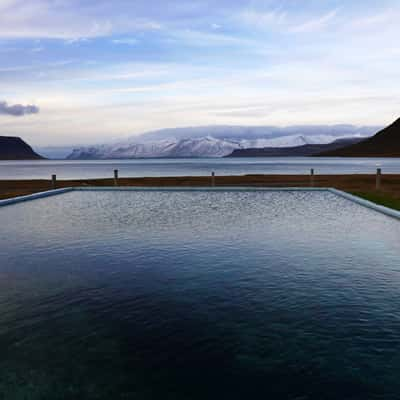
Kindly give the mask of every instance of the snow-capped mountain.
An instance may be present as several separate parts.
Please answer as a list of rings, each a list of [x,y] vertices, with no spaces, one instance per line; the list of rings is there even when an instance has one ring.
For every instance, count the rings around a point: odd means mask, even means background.
[[[313,127],[292,127],[288,128],[234,127],[230,130],[226,127],[192,128],[185,130],[181,128],[152,132],[116,143],[77,148],[67,157],[70,159],[117,159],[171,157],[223,157],[238,149],[274,147],[292,147],[310,144],[326,144],[331,143],[338,139],[348,137],[368,137],[376,131],[376,127],[364,127],[360,128],[340,125],[341,129],[337,126],[331,127],[321,127],[317,130]],[[210,132],[201,137],[200,134]],[[185,131],[187,136],[182,135]]]
[[[174,141],[167,140],[161,141],[138,143],[121,143],[114,145],[105,145],[86,147],[75,149],[68,157],[68,159],[120,159],[141,158],[194,157],[222,157],[231,153],[236,149],[241,148],[240,144],[226,140],[217,139],[210,137],[205,138],[185,139]]]

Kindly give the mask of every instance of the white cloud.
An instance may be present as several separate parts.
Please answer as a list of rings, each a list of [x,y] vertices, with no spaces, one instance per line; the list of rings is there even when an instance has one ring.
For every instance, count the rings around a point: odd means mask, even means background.
[[[33,53],[38,53],[43,51],[44,49],[44,47],[42,46],[37,46],[39,47],[35,47],[30,50]]]
[[[115,44],[128,45],[136,45],[140,42],[138,39],[134,38],[118,38],[120,39],[115,39],[111,41],[111,42]]]
[[[208,47],[215,46],[247,46],[256,44],[254,41],[241,37],[234,36],[221,33],[205,32],[196,30],[188,29],[183,30],[178,30],[172,31],[167,32],[167,38],[164,40],[167,42],[174,42],[186,44],[192,46]]]
[[[337,9],[329,12],[321,16],[319,16],[296,26],[292,26],[289,30],[294,33],[312,33],[320,31],[328,27],[334,20],[338,13]]]
[[[329,26],[334,20],[338,14],[339,9],[332,10],[322,15],[314,15],[310,16],[306,15],[291,14],[287,11],[281,8],[262,12],[250,9],[240,13],[236,18],[239,21],[249,26],[256,27],[259,29],[269,30],[285,32],[300,33],[317,32]]]
[[[149,19],[129,16],[100,14],[97,10],[97,6],[80,8],[74,1],[69,2],[45,0],[0,0],[0,38],[50,38],[70,40],[74,41],[83,38],[103,37],[126,30],[149,30],[160,29],[160,23]]]
[[[288,16],[286,12],[279,9],[271,10],[266,12],[262,12],[250,9],[239,13],[236,17],[238,21],[254,27],[264,29],[280,27],[280,26],[287,25],[288,21]]]
[[[72,37],[74,38],[65,39],[65,44],[70,45],[84,43],[89,43],[90,41],[91,40],[86,37]]]
[[[391,8],[387,9],[384,9],[372,14],[357,17],[352,20],[350,24],[352,28],[361,29],[367,29],[374,28],[383,29],[389,25],[396,24],[398,27],[398,23],[400,15],[400,10],[397,8]]]

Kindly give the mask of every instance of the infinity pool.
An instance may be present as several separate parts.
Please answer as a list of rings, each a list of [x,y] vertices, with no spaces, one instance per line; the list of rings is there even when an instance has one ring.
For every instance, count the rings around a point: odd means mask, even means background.
[[[72,192],[0,208],[0,399],[263,399],[400,399],[400,222],[327,191],[228,191],[95,191]]]

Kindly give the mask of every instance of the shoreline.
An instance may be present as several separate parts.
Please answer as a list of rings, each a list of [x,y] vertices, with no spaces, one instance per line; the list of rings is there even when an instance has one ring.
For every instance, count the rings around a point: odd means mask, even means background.
[[[347,174],[345,175],[315,175],[312,183],[309,175],[245,175],[215,176],[215,186],[222,186],[298,187],[330,187],[344,191],[400,211],[400,174],[392,174],[382,175],[380,191],[376,189],[376,176],[372,174]],[[185,176],[183,177],[155,177],[129,178],[123,177],[118,179],[118,186],[177,187],[186,186],[208,187],[212,185],[211,176]],[[45,179],[25,179],[21,180],[0,180],[0,199],[5,199],[32,194],[53,189],[51,180]],[[88,186],[103,187],[114,185],[114,180],[109,178],[100,179],[58,180],[56,185],[57,189],[69,187],[84,187]]]

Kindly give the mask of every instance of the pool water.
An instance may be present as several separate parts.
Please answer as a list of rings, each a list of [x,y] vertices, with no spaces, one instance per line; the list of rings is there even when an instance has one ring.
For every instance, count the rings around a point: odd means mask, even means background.
[[[72,192],[0,208],[0,399],[267,399],[400,399],[400,222],[326,191],[227,191],[198,191]]]

